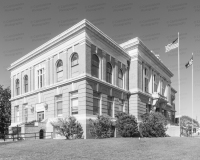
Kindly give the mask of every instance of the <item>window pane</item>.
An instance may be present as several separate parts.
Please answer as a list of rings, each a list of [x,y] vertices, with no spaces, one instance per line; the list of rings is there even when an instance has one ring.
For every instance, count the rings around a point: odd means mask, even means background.
[[[93,115],[95,115],[99,114],[99,99],[93,98]]]
[[[77,97],[78,96],[78,92],[74,92],[72,93],[71,94],[72,97]]]
[[[62,109],[58,109],[60,110],[57,110],[57,115],[61,115],[62,113]]]
[[[72,107],[71,106],[72,112],[72,114],[78,114],[78,98],[73,98],[75,99],[71,99],[71,105]]]
[[[111,116],[112,116],[112,105],[113,103],[112,102],[108,102],[107,105],[108,115]]]
[[[73,106],[78,106],[78,98],[74,98],[76,99],[72,99],[72,106],[75,107]]]
[[[92,66],[92,76],[97,77],[95,78],[99,78],[99,68],[93,65]]]
[[[79,64],[78,63],[78,54],[76,53],[72,56],[71,65],[72,66]]]
[[[61,102],[57,102],[57,107],[58,111],[60,109],[62,109],[62,100]]]

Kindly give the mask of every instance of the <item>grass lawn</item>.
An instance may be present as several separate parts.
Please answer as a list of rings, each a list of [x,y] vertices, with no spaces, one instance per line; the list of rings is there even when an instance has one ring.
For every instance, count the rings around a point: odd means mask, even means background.
[[[124,160],[128,159],[135,160],[150,160],[148,159],[157,160],[200,160],[200,138],[172,138],[144,138],[140,140],[136,138],[122,138],[100,139],[78,140],[51,140],[53,139],[45,140],[30,140],[14,142],[3,143],[2,141],[0,144],[0,160],[9,159],[20,160],[25,159],[36,160],[58,160],[63,159],[67,160],[72,159],[86,159],[84,160],[93,159],[98,159],[96,160],[106,159],[110,160],[111,159]]]

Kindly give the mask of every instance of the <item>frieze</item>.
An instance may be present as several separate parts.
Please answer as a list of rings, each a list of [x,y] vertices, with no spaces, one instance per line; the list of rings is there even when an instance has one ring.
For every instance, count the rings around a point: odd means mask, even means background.
[[[99,88],[99,92],[100,92],[107,95],[111,95],[111,88],[107,86],[100,84]]]
[[[116,91],[118,90],[113,89],[113,96],[117,98],[122,99],[122,92],[120,91]]]

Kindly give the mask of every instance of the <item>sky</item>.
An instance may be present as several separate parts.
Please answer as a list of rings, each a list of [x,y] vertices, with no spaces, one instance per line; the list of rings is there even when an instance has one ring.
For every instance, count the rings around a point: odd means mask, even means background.
[[[172,85],[178,92],[178,48],[165,54],[165,46],[177,38],[179,31],[180,35],[180,91],[176,95],[176,106],[177,114],[186,115],[192,117],[192,67],[186,69],[185,66],[194,52],[194,87],[193,98],[194,102],[193,113],[193,118],[200,121],[200,92],[198,92],[200,88],[200,4],[199,0],[151,0],[100,0],[33,0],[0,0],[0,84],[6,87],[10,86],[10,74],[7,70],[10,64],[64,31],[83,19],[87,19],[119,44],[138,36],[150,50],[159,55],[164,64],[173,72],[174,76],[172,79]],[[180,114],[178,99],[180,93]]]

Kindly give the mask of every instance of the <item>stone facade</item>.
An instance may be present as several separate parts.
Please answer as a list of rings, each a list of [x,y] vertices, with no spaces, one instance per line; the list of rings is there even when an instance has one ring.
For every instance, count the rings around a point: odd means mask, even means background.
[[[58,137],[55,130],[50,123],[58,117],[75,116],[82,126],[84,131],[84,138],[91,138],[89,131],[89,119],[94,119],[97,114],[105,114],[114,118],[115,113],[120,112],[124,112],[132,114],[140,121],[141,115],[147,112],[149,108],[165,113],[175,113],[175,107],[171,97],[171,78],[173,75],[169,69],[165,67],[161,60],[152,53],[149,50],[137,37],[120,45],[115,42],[87,20],[83,20],[69,29],[34,50],[13,63],[8,69],[11,73],[11,118],[12,122],[10,128],[14,127],[17,125],[21,126],[21,132],[26,133],[35,132],[42,129],[48,132],[53,132],[53,137]],[[24,125],[26,122],[35,121],[39,121],[39,126],[32,127]],[[156,78],[157,90],[154,89],[154,74]],[[173,99],[174,101],[176,92],[173,88]]]

